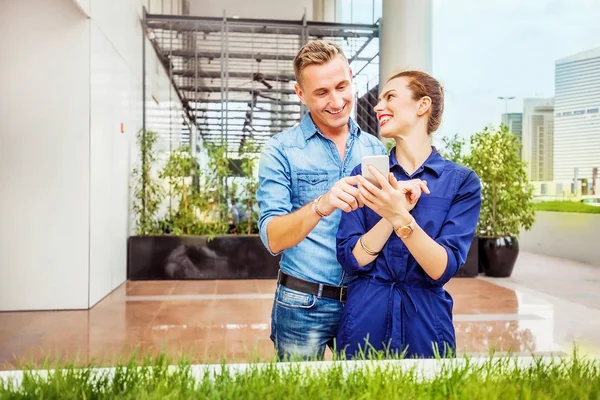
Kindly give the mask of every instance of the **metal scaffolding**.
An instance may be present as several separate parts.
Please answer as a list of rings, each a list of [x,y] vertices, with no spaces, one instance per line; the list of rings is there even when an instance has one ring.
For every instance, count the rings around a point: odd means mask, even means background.
[[[261,146],[273,135],[297,123],[305,111],[293,90],[294,78],[292,59],[303,44],[314,39],[327,39],[341,46],[356,71],[362,70],[373,61],[378,50],[378,25],[339,24],[307,21],[305,17],[301,21],[259,20],[144,14],[145,30],[181,101],[185,118],[196,126],[202,141],[227,145],[228,152],[237,153],[246,140],[251,139]],[[189,140],[190,131],[189,127],[182,128],[183,141]]]

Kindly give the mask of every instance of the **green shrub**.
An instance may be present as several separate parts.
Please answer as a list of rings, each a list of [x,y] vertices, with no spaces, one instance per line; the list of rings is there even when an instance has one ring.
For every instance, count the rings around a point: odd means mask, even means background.
[[[548,211],[563,212],[586,213],[596,213],[600,214],[600,207],[587,205],[580,202],[566,201],[548,201],[546,202],[535,203],[534,206],[537,211]]]

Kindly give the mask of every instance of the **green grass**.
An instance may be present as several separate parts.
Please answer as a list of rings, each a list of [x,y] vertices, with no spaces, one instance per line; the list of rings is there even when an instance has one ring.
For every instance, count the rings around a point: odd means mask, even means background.
[[[317,364],[328,368],[316,368],[306,363],[290,364],[288,368],[281,364],[252,364],[245,370],[236,373],[225,365],[221,365],[221,371],[207,370],[200,376],[194,376],[192,367],[182,360],[177,366],[169,367],[169,359],[161,357],[138,364],[134,362],[116,368],[112,374],[107,371],[67,367],[42,375],[32,371],[26,371],[21,386],[0,379],[0,399],[183,399],[188,398],[235,399],[442,399],[600,399],[600,364],[598,360],[583,358],[576,353],[572,356],[547,361],[537,357],[530,365],[520,365],[511,357],[490,358],[478,363],[468,359],[462,363],[457,360],[428,360],[442,366],[435,376],[425,379],[413,368],[403,368],[396,362],[366,362],[366,366],[355,368],[344,362]]]
[[[600,207],[587,205],[579,202],[567,201],[548,201],[534,204],[536,211],[548,211],[565,212],[588,213],[596,213],[600,214]]]

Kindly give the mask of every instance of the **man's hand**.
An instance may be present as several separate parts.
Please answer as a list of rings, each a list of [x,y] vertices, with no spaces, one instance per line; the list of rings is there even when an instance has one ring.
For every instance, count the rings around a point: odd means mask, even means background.
[[[356,176],[352,176],[343,178],[334,184],[334,186],[326,193],[322,197],[318,205],[319,211],[326,215],[330,215],[337,207],[345,212],[349,212],[363,206],[364,204],[359,198],[359,190],[354,185],[358,185],[358,180]]]

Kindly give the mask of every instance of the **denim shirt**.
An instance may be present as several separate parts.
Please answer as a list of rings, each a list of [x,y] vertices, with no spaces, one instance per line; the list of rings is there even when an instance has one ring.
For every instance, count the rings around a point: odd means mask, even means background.
[[[343,163],[334,142],[321,133],[307,112],[298,124],[270,138],[264,147],[261,155],[259,167],[259,184],[257,195],[260,215],[259,220],[260,239],[271,254],[275,255],[268,246],[267,226],[274,217],[288,214],[301,208],[329,190],[340,179],[349,175],[355,166],[360,164],[363,156],[387,154],[385,148],[379,139],[372,135],[363,132],[353,120],[349,119],[349,131]],[[305,280],[337,286],[344,284],[344,274],[336,256],[336,235],[342,211],[337,208],[330,216],[322,218],[314,229],[297,245],[282,252],[280,268],[285,273]]]

